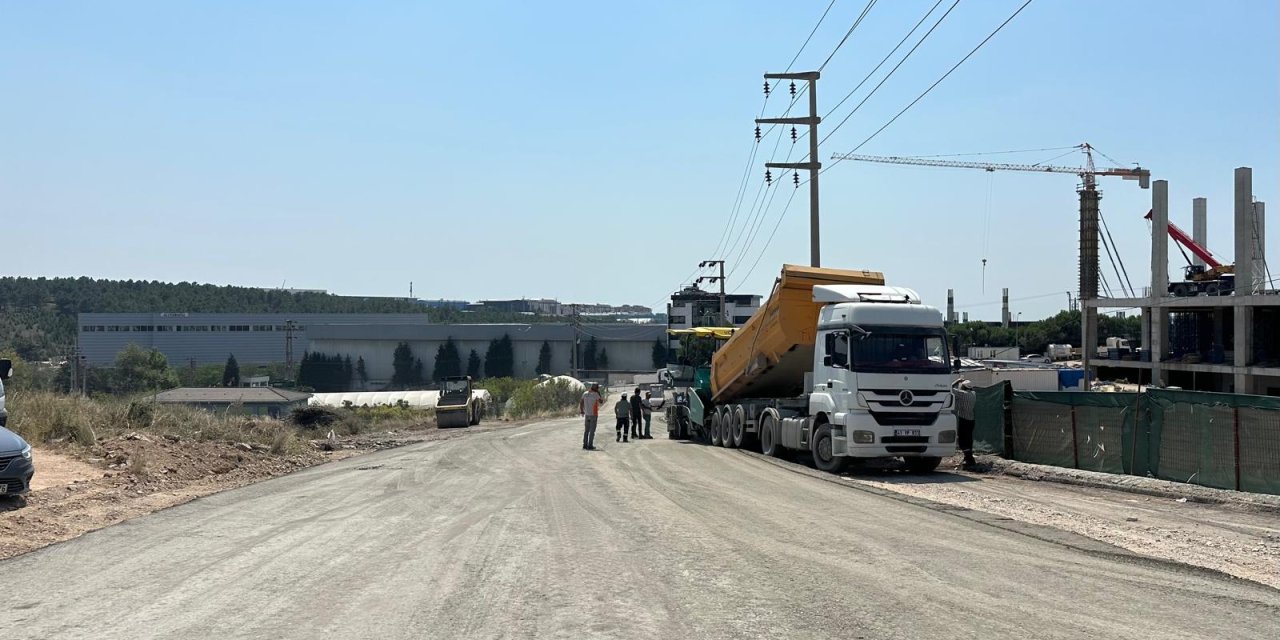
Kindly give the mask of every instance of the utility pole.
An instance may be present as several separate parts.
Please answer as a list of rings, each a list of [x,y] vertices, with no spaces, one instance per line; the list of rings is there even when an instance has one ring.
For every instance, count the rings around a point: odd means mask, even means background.
[[[772,79],[791,80],[792,95],[795,95],[795,80],[807,81],[809,98],[809,116],[792,118],[761,118],[754,120],[758,124],[800,125],[809,127],[809,162],[801,163],[782,163],[766,162],[766,180],[771,182],[771,175],[767,169],[776,168],[797,170],[804,169],[809,171],[810,209],[810,240],[811,266],[820,267],[819,198],[819,174],[822,166],[818,159],[818,124],[822,121],[817,111],[816,82],[820,77],[819,71],[788,73],[764,73],[766,96],[769,92],[768,81]]]
[[[734,326],[727,314],[727,308],[725,286],[724,260],[705,260],[699,263],[699,267],[704,269],[711,266],[718,266],[719,270],[719,276],[702,276],[696,279],[696,283],[700,283],[704,281],[719,282],[719,288],[720,315],[724,326]]]
[[[571,304],[572,314],[572,324],[573,332],[571,350],[571,365],[572,377],[579,378],[579,325],[578,304]]]
[[[293,376],[297,380],[294,371],[293,342],[294,338],[295,322],[288,318],[285,323],[285,330],[286,334],[285,341],[285,354],[287,375]]]

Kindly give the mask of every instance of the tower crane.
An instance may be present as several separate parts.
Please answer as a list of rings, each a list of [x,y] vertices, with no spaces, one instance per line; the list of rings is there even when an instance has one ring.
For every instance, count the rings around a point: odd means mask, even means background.
[[[1015,164],[943,160],[915,157],[879,156],[856,154],[834,154],[831,159],[905,165],[978,169],[989,172],[1000,171],[1011,171],[1076,174],[1082,181],[1078,189],[1080,218],[1080,249],[1079,300],[1097,299],[1098,287],[1098,250],[1099,206],[1100,194],[1096,185],[1098,176],[1116,176],[1129,180],[1138,180],[1140,188],[1149,189],[1150,172],[1140,167],[1125,168],[1121,167],[1096,168],[1093,158],[1093,148],[1088,142],[1076,146],[1085,154],[1085,167],[1071,167],[1040,164]]]

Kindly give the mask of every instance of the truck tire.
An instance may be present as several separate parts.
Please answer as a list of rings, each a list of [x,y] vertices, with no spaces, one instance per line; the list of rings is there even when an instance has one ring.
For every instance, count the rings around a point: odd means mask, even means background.
[[[711,414],[707,425],[709,433],[709,444],[714,447],[721,446],[721,413],[717,410]]]
[[[745,442],[745,409],[740,405],[735,405],[729,409],[732,416],[730,423],[731,427],[731,434],[730,446],[733,448],[742,448]]]
[[[818,428],[814,437],[811,449],[815,466],[820,470],[831,473],[841,473],[848,467],[848,458],[832,456],[833,430],[829,424],[823,423]]]
[[[732,419],[732,413],[726,409],[722,409],[720,413],[720,446],[726,448],[731,447]]]
[[[1176,297],[1186,297],[1192,295],[1191,287],[1186,283],[1175,283],[1172,287],[1172,295]]]
[[[779,444],[779,436],[778,429],[780,425],[777,414],[771,409],[767,409],[761,418],[760,429],[761,453],[767,456],[776,457],[781,454],[782,448]]]
[[[907,470],[912,473],[926,474],[935,471],[943,459],[939,457],[909,457],[904,459]]]
[[[1211,282],[1205,286],[1204,290],[1207,296],[1217,296],[1221,295],[1221,288],[1219,284],[1215,282]]]

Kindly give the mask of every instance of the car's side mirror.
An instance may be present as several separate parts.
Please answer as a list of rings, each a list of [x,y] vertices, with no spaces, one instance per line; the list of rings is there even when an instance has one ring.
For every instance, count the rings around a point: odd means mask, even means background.
[[[0,379],[7,379],[11,377],[13,370],[12,361],[8,359],[0,359]]]

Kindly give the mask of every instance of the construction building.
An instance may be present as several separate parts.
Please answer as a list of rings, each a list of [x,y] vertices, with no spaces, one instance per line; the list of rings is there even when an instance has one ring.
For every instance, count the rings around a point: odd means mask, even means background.
[[[1235,264],[1226,266],[1227,278],[1196,282],[1179,275],[1170,285],[1169,266],[1170,233],[1181,234],[1179,229],[1169,230],[1170,210],[1167,181],[1155,181],[1152,186],[1151,286],[1138,298],[1097,298],[1084,301],[1087,307],[1097,310],[1139,308],[1143,318],[1142,352],[1138,358],[1124,360],[1098,359],[1091,349],[1085,349],[1085,369],[1100,378],[1124,377],[1144,383],[1194,390],[1280,396],[1280,299],[1265,258],[1265,203],[1253,201],[1252,169],[1245,167],[1235,169],[1233,213]],[[1198,197],[1191,204],[1193,232],[1188,247],[1207,247],[1208,202]],[[1105,339],[1097,334],[1097,313],[1086,314],[1085,335]],[[1191,263],[1193,273],[1203,273],[1207,265],[1199,253]]]

